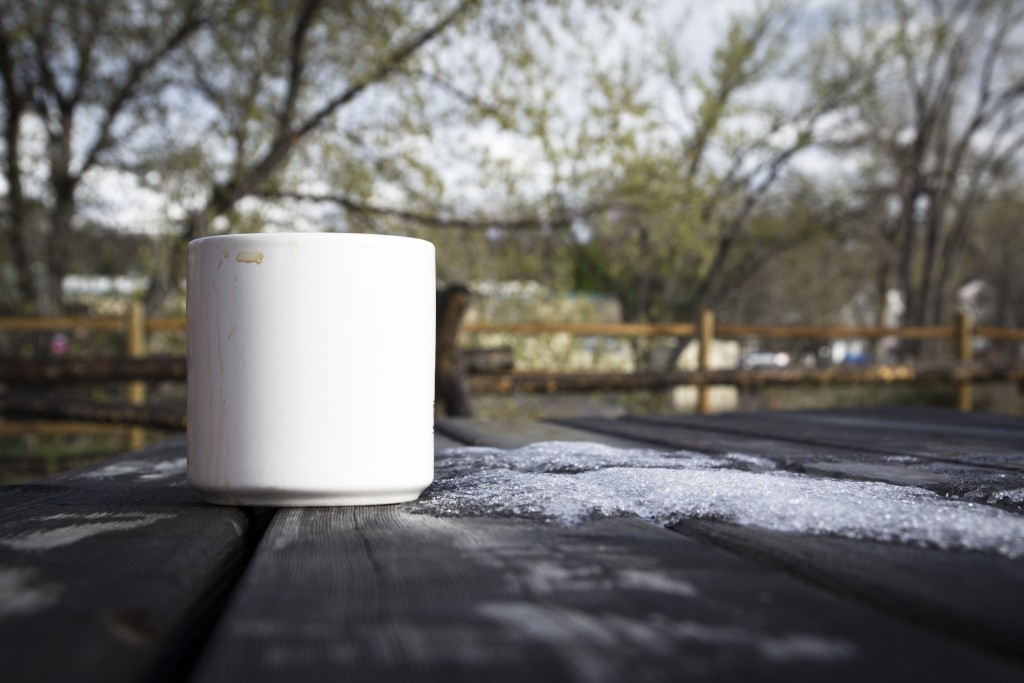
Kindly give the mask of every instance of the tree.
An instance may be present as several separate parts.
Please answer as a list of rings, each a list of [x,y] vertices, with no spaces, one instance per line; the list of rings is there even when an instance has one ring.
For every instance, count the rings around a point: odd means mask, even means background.
[[[133,0],[56,2],[48,1],[27,3],[7,0],[0,1],[0,76],[2,103],[2,166],[6,203],[2,226],[14,275],[14,301],[32,305],[39,314],[52,314],[58,310],[60,280],[72,255],[72,232],[79,213],[78,197],[89,176],[110,158],[120,139],[131,135],[141,119],[140,108],[150,106],[161,90],[160,68],[211,19],[210,10],[199,0],[148,3],[143,7]]]
[[[7,230],[22,299],[31,296],[40,314],[58,310],[60,278],[66,273],[74,220],[82,216],[78,200],[88,179],[98,183],[105,173],[135,174],[158,188],[177,222],[179,241],[154,275],[155,299],[177,285],[182,260],[181,243],[210,233],[212,221],[233,211],[240,201],[271,187],[302,145],[336,123],[337,116],[373,86],[387,82],[421,50],[458,22],[467,20],[481,5],[477,0],[433,3],[428,9],[410,2],[325,3],[320,0],[283,0],[258,4],[228,0],[125,0],[116,6],[93,0],[69,2],[5,3],[0,43],[5,107],[5,178],[8,188]],[[22,148],[33,127],[45,126],[46,154],[34,157]],[[46,217],[38,226],[30,219],[34,206]],[[40,247],[32,254],[28,237],[35,237]],[[31,198],[24,191],[29,185],[40,186]],[[40,160],[44,171],[29,179]]]
[[[112,225],[108,186],[116,181],[152,204],[149,229],[170,238],[153,263],[151,301],[155,306],[181,283],[184,242],[213,232],[252,230],[313,216],[318,227],[374,229],[397,222],[474,230],[531,228],[541,224],[530,205],[521,217],[508,211],[460,211],[445,202],[444,159],[434,159],[436,131],[447,126],[465,131],[503,119],[498,100],[488,100],[483,80],[534,68],[542,60],[529,55],[523,35],[541,33],[549,20],[571,21],[578,7],[544,2],[373,0],[339,3],[316,0],[119,0],[113,3],[90,0],[19,2],[0,0],[0,70],[3,104],[3,233],[14,278],[15,303],[45,314],[60,310],[59,283],[67,270],[76,232],[87,222]],[[590,0],[584,6],[617,6],[619,2]]]
[[[833,61],[863,74],[863,88],[855,107],[856,117],[840,147],[861,160],[855,188],[865,206],[874,207],[873,220],[880,242],[880,279],[903,293],[909,324],[937,324],[951,313],[957,266],[978,225],[978,216],[993,191],[1015,174],[1024,138],[1021,122],[1024,110],[1024,5],[993,1],[885,0],[843,17],[835,28]]]
[[[602,75],[604,99],[591,116],[607,126],[593,140],[611,146],[611,153],[590,155],[612,161],[612,168],[592,172],[591,198],[609,210],[587,222],[588,231],[576,249],[579,279],[618,296],[628,320],[692,320],[699,309],[714,306],[776,253],[798,243],[819,227],[803,221],[774,222],[766,217],[781,180],[796,178],[788,173],[793,159],[816,143],[829,114],[839,108],[848,91],[850,74],[828,74],[821,61],[803,59],[803,74],[789,70],[793,55],[785,47],[794,15],[779,7],[770,7],[752,16],[735,17],[705,76],[685,68],[674,41],[662,44],[656,89],[642,76],[652,69],[640,67],[623,72],[615,82]],[[621,123],[627,115],[649,116],[664,112],[654,127],[639,131]],[[675,95],[669,104],[645,99],[651,91]],[[765,92],[783,88],[794,96],[786,103]],[[683,345],[677,344],[667,361],[673,365]],[[812,85],[802,89],[792,78]]]
[[[1024,232],[1021,228],[1020,219],[1024,201],[1019,185],[1008,183],[1006,187],[994,189],[983,208],[976,214],[973,228],[967,238],[959,269],[957,282],[981,280],[991,289],[987,319],[983,317],[977,322],[1010,327],[1024,326],[1024,270],[1020,266],[1020,256],[1024,251]],[[1015,345],[1006,344],[1014,347],[1013,356],[1019,355]]]

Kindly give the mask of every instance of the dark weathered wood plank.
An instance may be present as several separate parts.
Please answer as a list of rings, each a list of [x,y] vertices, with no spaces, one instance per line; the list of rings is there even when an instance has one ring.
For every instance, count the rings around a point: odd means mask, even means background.
[[[868,406],[851,408],[833,408],[780,412],[796,417],[812,417],[872,418],[903,426],[921,425],[926,427],[930,425],[940,425],[952,427],[965,427],[968,433],[983,429],[1006,430],[1019,434],[1024,431],[1024,419],[1015,416],[978,412],[966,413],[950,408],[944,408],[920,406]]]
[[[520,371],[470,377],[469,387],[476,394],[495,394],[651,390],[663,390],[685,385],[735,385],[743,388],[815,384],[825,386],[865,384],[979,382],[1016,382],[1024,378],[1024,367],[1013,361],[992,361],[974,360],[924,362],[894,366],[836,366],[825,368],[805,367],[708,369],[601,373],[587,372]]]
[[[1000,557],[837,538],[791,534],[719,522],[688,520],[673,528],[740,553],[761,564],[782,568],[807,581],[883,609],[893,615],[1009,655],[1024,658],[1024,623],[1018,618],[1024,607],[1024,562]],[[693,448],[695,444],[771,457],[790,470],[923,487],[948,495],[962,497],[975,491],[980,502],[999,502],[985,499],[989,491],[1024,486],[1024,477],[1017,473],[909,457],[887,462],[878,454],[863,453],[848,445],[828,448],[736,433],[699,430],[700,418],[682,420],[570,421],[577,426],[591,426],[629,437],[647,435],[658,444]],[[819,412],[750,417],[812,422]],[[883,413],[871,419],[875,422],[902,422]],[[1009,425],[994,425],[1000,440]],[[852,414],[839,411],[834,422],[841,422]],[[1021,510],[1020,501],[1004,503],[1004,507]],[[972,420],[960,420],[958,427],[971,426]],[[918,412],[916,425],[930,414]],[[976,433],[990,429],[983,424]]]
[[[879,607],[900,617],[949,634],[959,640],[971,642],[1024,660],[1024,621],[1019,617],[1024,611],[1024,562],[999,557],[829,537],[797,535],[710,521],[688,521],[672,527],[677,531],[721,545],[767,565],[780,567],[808,581]]]
[[[567,426],[524,419],[483,420],[468,418],[449,418],[437,421],[435,430],[470,445],[483,445],[504,448],[510,448],[543,441],[592,441],[620,447],[650,446],[650,444],[591,431],[584,431]]]
[[[160,381],[167,380],[185,381],[186,377],[186,359],[182,357],[168,357],[151,356],[143,358],[72,358],[20,359],[0,358],[0,381],[5,383],[30,384],[66,384],[72,382],[108,382],[132,380]]]
[[[903,436],[927,437],[931,439],[953,438],[956,443],[1024,450],[1024,420],[1012,420],[1004,416],[998,420],[990,420],[989,416],[968,414],[946,409],[886,412],[859,410],[819,410],[781,411],[772,414],[773,420],[818,426],[828,426],[862,433],[866,430],[879,431],[884,434],[894,433]]]
[[[801,440],[790,441],[783,437],[720,428],[720,422],[711,418],[690,417],[685,419],[661,419],[633,418],[610,420],[599,418],[571,418],[557,421],[584,430],[589,430],[628,439],[646,439],[652,444],[667,448],[691,450],[713,454],[739,452],[768,458],[787,471],[922,487],[947,497],[994,504],[1014,511],[1024,511],[1023,501],[999,496],[1003,492],[1024,488],[1024,472],[996,467],[983,467],[963,462],[897,452],[888,453],[859,448],[853,444],[823,446]]]
[[[3,679],[14,681],[111,681],[174,680],[187,672],[202,638],[215,620],[262,526],[243,510],[205,505],[184,481],[185,440],[178,438],[158,447],[31,484],[0,488],[0,645]]]
[[[786,414],[777,415],[770,413],[737,413],[711,416],[654,416],[635,419],[657,423],[671,423],[741,435],[761,436],[821,447],[840,447],[890,455],[911,455],[981,467],[999,468],[1003,470],[1024,471],[1021,455],[1024,451],[1024,445],[1011,430],[1004,430],[998,435],[983,435],[971,434],[968,429],[927,432],[900,429],[896,425],[884,427],[877,423],[867,426],[820,423]]]
[[[434,446],[435,452],[444,449],[456,447],[465,445],[464,442],[459,441],[439,432],[435,428],[434,439]]]
[[[727,432],[692,424],[683,424],[676,422],[653,422],[630,417],[615,419],[596,417],[570,417],[551,420],[556,424],[571,427],[586,433],[601,434],[609,438],[618,438],[674,450],[681,449],[716,455],[722,455],[733,452],[745,452],[762,454],[782,463],[796,464],[809,459],[819,459],[822,455],[820,447],[773,438]],[[839,449],[844,451],[861,452],[848,449]]]
[[[169,430],[183,430],[186,426],[186,414],[182,409],[139,406],[121,402],[99,402],[45,393],[14,393],[2,392],[0,396],[0,414],[15,417],[81,421],[93,423],[137,425]]]
[[[444,519],[406,513],[398,506],[368,508],[322,508],[282,511],[275,519],[199,667],[196,681],[359,680],[486,681],[557,680],[587,681],[778,680],[821,678],[838,681],[856,681],[883,674],[894,679],[981,676],[994,680],[1016,680],[1024,669],[939,635],[930,634],[707,545],[636,520],[607,520],[569,529],[508,519]]]
[[[469,290],[461,285],[450,285],[446,289],[437,291],[436,304],[435,384],[435,415],[473,415],[466,383],[464,364],[461,360],[461,351],[457,343],[457,339],[463,316],[468,308],[471,298]]]
[[[870,606],[830,594],[773,568],[637,519],[610,519],[567,528],[523,519],[445,518],[410,513],[410,506],[281,510],[264,538],[197,671],[195,681],[273,680],[572,680],[576,681],[783,680],[822,678],[845,682],[873,677],[940,678],[968,675],[1015,681],[1024,671],[1021,665],[880,613]],[[599,434],[504,425],[488,435],[489,422],[457,421],[438,425],[474,445],[513,447],[543,439],[603,441]]]

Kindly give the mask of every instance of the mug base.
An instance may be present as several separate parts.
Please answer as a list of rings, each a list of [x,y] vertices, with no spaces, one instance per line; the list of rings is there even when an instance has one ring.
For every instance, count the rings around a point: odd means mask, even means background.
[[[338,506],[362,506],[392,504],[415,501],[426,487],[410,489],[369,492],[365,491],[353,492],[340,492],[283,490],[271,487],[263,489],[208,489],[192,484],[206,502],[219,505],[236,506],[303,507]]]

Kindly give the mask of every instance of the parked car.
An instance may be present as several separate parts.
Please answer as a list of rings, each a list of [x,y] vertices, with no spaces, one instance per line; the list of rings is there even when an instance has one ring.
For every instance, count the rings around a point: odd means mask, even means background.
[[[780,368],[787,367],[791,361],[790,354],[783,352],[757,351],[749,354],[742,359],[740,364],[742,369],[765,368]]]

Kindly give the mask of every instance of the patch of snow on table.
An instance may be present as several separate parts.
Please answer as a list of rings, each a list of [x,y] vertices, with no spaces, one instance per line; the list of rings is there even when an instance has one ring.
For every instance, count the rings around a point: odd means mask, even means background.
[[[85,479],[108,479],[126,476],[130,476],[140,481],[158,481],[185,474],[186,468],[186,458],[175,458],[168,460],[163,460],[154,462],[138,460],[126,460],[109,464],[94,470],[88,471],[76,476]]]
[[[57,602],[62,589],[59,585],[51,582],[39,581],[35,571],[29,569],[0,567],[0,618],[11,616],[21,616],[33,613],[49,607]]]
[[[992,503],[1015,504],[1019,504],[1024,503],[1024,488],[1017,488],[1008,490],[993,492],[988,497],[988,502]]]
[[[67,513],[47,516],[34,520],[38,523],[44,523],[44,528],[27,531],[18,531],[9,535],[0,534],[0,546],[22,551],[44,551],[69,545],[97,535],[141,528],[165,519],[171,519],[176,515],[164,513],[112,513],[99,512],[76,515]],[[66,522],[56,526],[49,525],[54,521]]]
[[[435,481],[410,510],[443,516],[489,516],[522,517],[567,526],[606,517],[638,517],[666,526],[688,519],[712,519],[778,531],[898,542],[931,547],[992,552],[1015,558],[1024,556],[1024,517],[987,505],[946,499],[924,489],[883,483],[831,479],[767,470],[759,459],[748,456],[714,457],[696,453],[614,448],[605,445],[575,442],[548,442],[510,450],[487,448],[454,448],[438,453]]]

